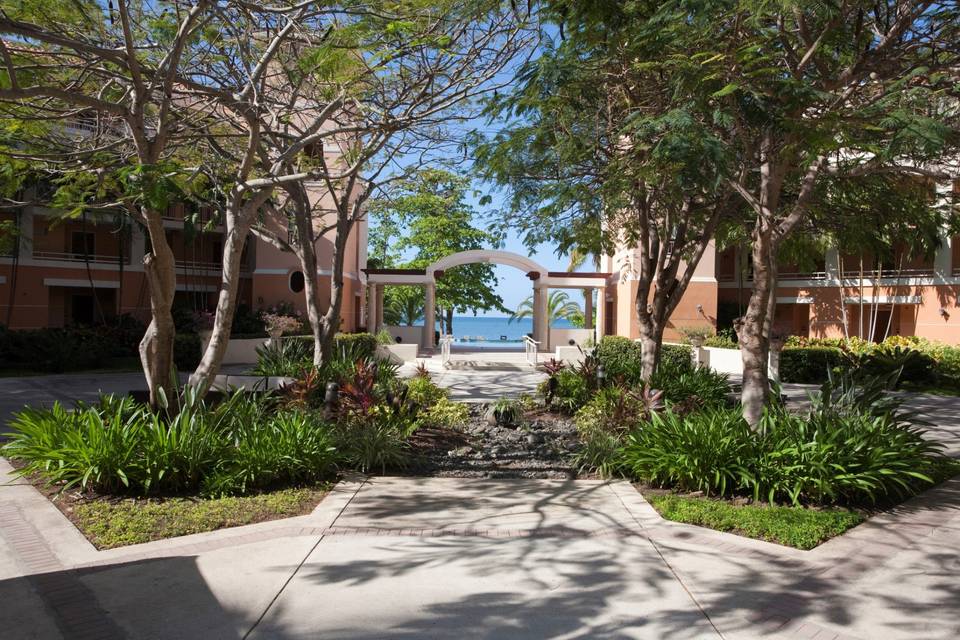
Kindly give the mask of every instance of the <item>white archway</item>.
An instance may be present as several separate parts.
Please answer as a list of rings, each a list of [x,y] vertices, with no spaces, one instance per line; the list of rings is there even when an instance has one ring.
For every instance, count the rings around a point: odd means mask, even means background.
[[[444,257],[427,267],[426,272],[428,276],[436,272],[463,265],[479,263],[498,264],[514,267],[528,274],[532,273],[547,276],[547,269],[527,256],[500,250],[467,250]]]
[[[423,330],[421,336],[421,346],[425,349],[433,349],[436,308],[436,279],[442,276],[445,270],[467,264],[496,264],[514,267],[526,274],[533,283],[533,338],[546,349],[550,342],[548,303],[548,288],[598,288],[602,290],[608,283],[611,275],[604,273],[587,274],[583,273],[550,272],[542,265],[528,257],[508,251],[482,249],[462,251],[443,257],[424,269],[393,269],[365,270],[370,291],[370,303],[368,311],[372,318],[370,329],[375,332],[382,324],[383,290],[384,285],[421,285],[425,293]],[[592,309],[585,308],[586,317],[592,318]]]

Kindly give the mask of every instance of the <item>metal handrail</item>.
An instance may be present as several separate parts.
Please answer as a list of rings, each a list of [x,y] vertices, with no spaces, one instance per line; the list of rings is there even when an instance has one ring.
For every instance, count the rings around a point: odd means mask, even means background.
[[[538,349],[540,342],[535,341],[529,336],[525,335],[523,338],[525,346],[525,352],[528,363],[535,367],[537,366],[539,349]]]

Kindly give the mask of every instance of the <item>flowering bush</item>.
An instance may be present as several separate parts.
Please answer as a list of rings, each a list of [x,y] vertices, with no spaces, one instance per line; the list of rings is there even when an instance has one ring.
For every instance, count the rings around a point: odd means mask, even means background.
[[[266,327],[268,334],[273,335],[277,334],[280,335],[297,332],[301,327],[301,320],[297,317],[268,313],[264,313],[262,317]]]

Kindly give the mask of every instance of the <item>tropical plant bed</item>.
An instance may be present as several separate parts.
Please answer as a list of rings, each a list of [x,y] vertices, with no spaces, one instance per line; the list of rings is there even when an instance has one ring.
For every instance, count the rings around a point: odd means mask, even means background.
[[[847,508],[770,505],[766,503],[754,503],[745,497],[720,498],[702,496],[699,491],[694,494],[682,494],[666,489],[657,488],[645,483],[634,483],[635,487],[664,519],[694,525],[805,550],[812,549],[832,538],[842,534],[873,516],[893,508],[912,497],[907,497],[903,500],[891,499],[871,505],[858,505]],[[960,461],[945,458],[930,477],[935,481],[929,490],[944,482],[960,475]]]
[[[404,471],[409,474],[456,477],[509,478],[567,478],[578,477],[574,457],[581,446],[573,420],[570,416],[550,412],[540,408],[521,409],[511,424],[490,424],[487,414],[492,405],[476,403],[469,405],[469,418],[466,424],[458,430],[422,427],[409,437],[410,462]]]
[[[840,535],[864,521],[867,515],[855,510],[839,509],[814,509],[802,507],[774,506],[762,504],[745,504],[737,501],[676,494],[661,490],[653,490],[648,487],[638,487],[645,498],[664,519],[694,525],[805,550],[809,550],[831,538]]]
[[[42,478],[33,476],[28,478],[77,528],[97,549],[107,549],[308,514],[319,504],[329,490],[331,483],[321,483],[303,487],[278,489],[250,495],[213,498],[189,496],[146,498],[131,498],[73,491],[60,491],[58,487],[45,484]]]

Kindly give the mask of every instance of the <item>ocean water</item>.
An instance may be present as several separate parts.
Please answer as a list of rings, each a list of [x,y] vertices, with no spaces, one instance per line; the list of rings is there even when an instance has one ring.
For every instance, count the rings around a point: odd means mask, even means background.
[[[454,344],[463,346],[496,348],[501,347],[520,348],[523,336],[533,332],[532,318],[524,318],[510,323],[509,317],[490,317],[454,316],[453,323]],[[572,328],[571,323],[564,319],[553,321],[551,326],[558,328]]]

